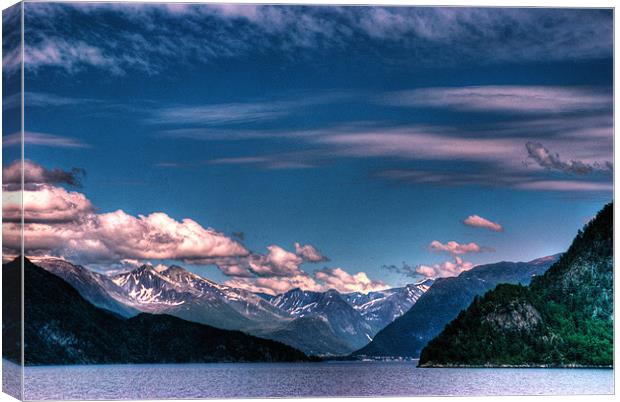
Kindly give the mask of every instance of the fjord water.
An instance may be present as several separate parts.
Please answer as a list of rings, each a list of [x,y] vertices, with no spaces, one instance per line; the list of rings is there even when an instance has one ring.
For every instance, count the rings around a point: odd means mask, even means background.
[[[331,396],[401,396],[452,395],[496,395],[609,394],[614,393],[613,370],[601,369],[418,369],[415,362],[360,362],[208,364],[52,366],[27,367],[25,371],[25,400],[126,399],[209,398]]]

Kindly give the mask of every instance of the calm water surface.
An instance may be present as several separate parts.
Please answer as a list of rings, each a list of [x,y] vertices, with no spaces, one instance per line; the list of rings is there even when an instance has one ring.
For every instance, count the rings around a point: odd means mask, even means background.
[[[275,363],[221,364],[145,365],[108,365],[28,367],[25,371],[25,398],[30,400],[51,399],[141,399],[196,398],[272,397],[321,396],[382,396],[557,394],[610,394],[614,392],[613,371],[602,369],[428,369],[416,368],[416,362],[397,363],[389,362],[331,362],[327,363]]]

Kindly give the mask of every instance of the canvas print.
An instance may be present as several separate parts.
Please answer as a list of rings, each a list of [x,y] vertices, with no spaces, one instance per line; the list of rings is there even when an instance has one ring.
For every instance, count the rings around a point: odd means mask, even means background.
[[[613,394],[613,9],[229,4],[22,2],[3,11],[2,322],[3,391],[23,400],[178,399],[267,397],[424,396]]]

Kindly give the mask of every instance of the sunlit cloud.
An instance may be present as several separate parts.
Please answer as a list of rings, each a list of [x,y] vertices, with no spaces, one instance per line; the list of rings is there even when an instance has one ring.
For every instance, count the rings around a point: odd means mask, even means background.
[[[441,263],[428,265],[423,264],[416,266],[416,273],[428,278],[436,278],[457,276],[461,273],[469,270],[473,268],[475,264],[463,260],[462,258],[455,256],[453,261],[446,261]]]
[[[450,241],[445,244],[437,240],[433,240],[429,245],[429,250],[437,252],[443,252],[454,255],[459,255],[471,253],[491,252],[496,250],[488,247],[481,246],[473,242],[465,243],[459,243],[455,241]]]
[[[488,229],[497,232],[503,231],[503,227],[498,223],[489,220],[478,215],[470,215],[462,222],[468,226]]]

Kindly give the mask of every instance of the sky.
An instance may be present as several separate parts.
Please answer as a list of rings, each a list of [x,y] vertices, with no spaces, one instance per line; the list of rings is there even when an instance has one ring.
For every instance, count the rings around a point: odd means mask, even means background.
[[[142,264],[179,264],[213,280],[268,293],[280,293],[296,286],[311,290],[371,291],[437,277],[454,276],[479,264],[508,260],[525,261],[565,251],[576,233],[613,195],[613,19],[611,9],[358,7],[241,5],[25,3],[25,254],[60,257],[102,271],[114,272]],[[11,165],[19,147],[19,123],[4,122],[4,195],[10,199],[19,183],[19,165]],[[18,42],[5,32],[17,14],[5,11],[4,88],[17,88],[20,66]],[[4,248],[7,255],[17,250],[19,213],[16,203],[5,206]],[[19,108],[19,90],[4,92],[4,115]]]

